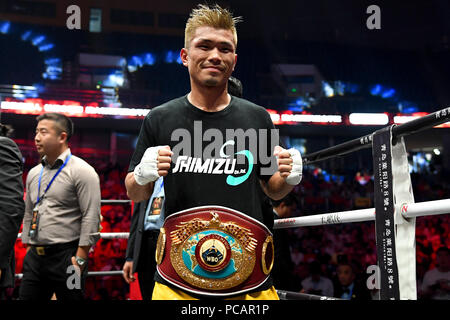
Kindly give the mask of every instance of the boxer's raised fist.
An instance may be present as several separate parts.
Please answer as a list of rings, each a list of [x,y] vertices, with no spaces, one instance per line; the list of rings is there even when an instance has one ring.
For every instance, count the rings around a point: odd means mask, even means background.
[[[151,147],[146,150],[139,164],[135,169],[134,174],[135,181],[140,185],[145,185],[151,182],[155,181],[161,176],[165,176],[167,175],[171,165],[171,157],[173,153],[170,148],[170,146],[154,146],[156,147]]]
[[[278,170],[280,173],[281,177],[285,178],[287,183],[291,185],[295,185],[299,184],[302,178],[302,173],[303,165],[301,156],[299,151],[293,148],[287,150],[277,145],[274,150],[274,154],[277,158]]]

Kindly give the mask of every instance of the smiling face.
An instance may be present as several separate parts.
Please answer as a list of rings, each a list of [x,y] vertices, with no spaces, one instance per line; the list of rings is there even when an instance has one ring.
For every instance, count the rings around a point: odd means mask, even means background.
[[[191,40],[188,48],[181,49],[181,57],[184,65],[188,68],[191,80],[197,85],[210,87],[221,86],[226,84],[234,69],[237,60],[237,56],[235,52],[236,48],[232,31],[224,29],[219,29],[207,26],[203,26],[196,29],[194,35]]]

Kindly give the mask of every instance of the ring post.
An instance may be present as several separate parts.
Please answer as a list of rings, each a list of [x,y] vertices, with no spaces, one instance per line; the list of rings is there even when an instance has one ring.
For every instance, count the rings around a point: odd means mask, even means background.
[[[380,274],[380,284],[379,299],[384,300],[416,299],[415,268],[415,219],[405,219],[401,213],[402,203],[414,203],[405,146],[402,138],[397,139],[396,143],[393,142],[392,130],[394,126],[389,126],[374,133],[372,141],[372,147],[374,166],[374,181],[375,221],[377,257]]]
[[[415,234],[416,226],[416,221],[415,217],[411,218],[405,218],[402,213],[405,204],[414,204],[413,188],[410,175],[406,149],[403,137],[399,139],[397,137],[397,143],[392,145],[392,164],[394,201],[395,213],[394,217],[395,225],[395,243],[397,254],[397,262],[399,274],[399,287],[401,300],[417,300],[416,275],[416,238]]]

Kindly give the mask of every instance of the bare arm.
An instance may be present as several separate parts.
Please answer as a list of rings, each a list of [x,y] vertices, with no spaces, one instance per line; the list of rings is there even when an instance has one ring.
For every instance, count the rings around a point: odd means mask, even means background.
[[[294,187],[295,186],[287,184],[285,178],[282,177],[278,171],[266,182],[260,179],[261,186],[265,194],[270,198],[274,200],[279,200],[283,198],[291,192]]]
[[[127,195],[130,199],[131,200],[135,202],[140,202],[149,199],[153,191],[154,183],[152,182],[142,186],[136,183],[133,172],[129,172],[126,177],[125,180],[125,184],[127,191]]]

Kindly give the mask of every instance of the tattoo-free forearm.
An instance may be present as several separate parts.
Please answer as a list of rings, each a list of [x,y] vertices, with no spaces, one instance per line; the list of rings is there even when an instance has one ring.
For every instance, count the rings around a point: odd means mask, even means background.
[[[128,173],[125,179],[125,185],[127,190],[127,194],[130,199],[131,200],[135,202],[140,202],[149,199],[153,191],[154,182],[149,183],[146,185],[142,186],[136,183],[133,172],[129,172],[131,173]]]

